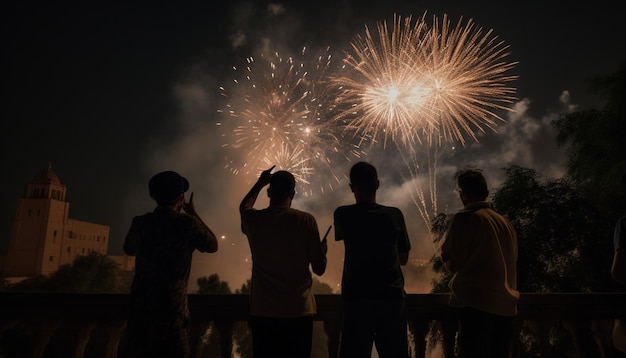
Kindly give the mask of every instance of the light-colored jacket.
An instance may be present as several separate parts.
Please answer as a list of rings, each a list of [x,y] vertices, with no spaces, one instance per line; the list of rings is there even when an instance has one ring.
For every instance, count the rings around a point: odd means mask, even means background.
[[[467,204],[464,209],[455,214],[452,219],[444,241],[442,245],[442,256],[446,267],[454,274],[449,284],[451,289],[450,305],[457,307],[471,307],[502,316],[513,316],[517,314],[517,304],[519,300],[519,293],[517,289],[517,276],[516,267],[518,255],[517,235],[515,230],[508,220],[491,208],[490,204],[482,201]]]

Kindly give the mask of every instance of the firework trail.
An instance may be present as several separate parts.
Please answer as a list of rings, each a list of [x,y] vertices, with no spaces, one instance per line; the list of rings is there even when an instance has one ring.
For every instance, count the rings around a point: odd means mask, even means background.
[[[378,22],[375,34],[366,26],[364,35],[356,37],[345,59],[346,73],[332,78],[331,82],[341,90],[336,101],[346,103],[345,110],[338,112],[334,119],[346,122],[347,127],[360,142],[368,141],[373,145],[381,143],[385,148],[391,141],[399,153],[415,186],[410,196],[429,230],[431,220],[437,212],[437,166],[443,145],[465,144],[468,137],[478,142],[477,131],[496,130],[497,123],[504,121],[496,111],[513,111],[507,106],[514,101],[515,89],[507,85],[518,77],[507,73],[517,64],[507,62],[508,48],[489,31],[484,31],[470,20],[465,23],[460,19],[454,28],[445,14],[441,21],[434,15],[431,27],[427,25],[425,15],[415,21],[410,17],[403,19],[394,15],[393,27],[389,29],[386,22]]]
[[[226,104],[219,112],[226,116],[219,124],[223,130],[224,146],[232,157],[227,157],[226,167],[235,174],[242,173],[255,179],[259,172],[274,164],[277,169],[290,170],[301,184],[312,185],[314,175],[325,183],[320,184],[320,190],[332,189],[334,184],[340,181],[332,169],[335,161],[339,158],[347,159],[352,155],[361,155],[357,147],[348,147],[337,127],[340,122],[327,120],[326,112],[330,94],[323,82],[331,64],[331,55],[327,50],[316,57],[309,56],[306,49],[302,49],[299,57],[283,57],[277,52],[270,56],[261,55],[257,59],[250,57],[242,71],[234,68],[237,75],[231,89],[221,88]],[[306,193],[312,193],[311,187],[302,189]]]
[[[344,75],[332,77],[331,81],[340,91],[336,101],[347,104],[345,109],[337,114],[335,119],[349,122],[348,127],[361,141],[382,142],[385,147],[390,140],[406,148],[418,144],[439,144],[443,141],[458,141],[465,145],[465,135],[477,140],[475,130],[495,129],[496,121],[504,121],[495,111],[499,110],[512,111],[507,105],[513,102],[515,89],[506,85],[518,77],[506,74],[516,64],[505,62],[508,47],[492,36],[492,30],[485,32],[470,20],[464,25],[461,18],[456,27],[450,27],[450,21],[445,14],[440,24],[437,17],[433,16],[433,26],[429,28],[424,16],[414,22],[411,16],[404,19],[394,15],[393,28],[389,29],[386,21],[377,23],[377,32],[373,34],[366,25],[364,35],[357,36],[344,60],[347,70]]]

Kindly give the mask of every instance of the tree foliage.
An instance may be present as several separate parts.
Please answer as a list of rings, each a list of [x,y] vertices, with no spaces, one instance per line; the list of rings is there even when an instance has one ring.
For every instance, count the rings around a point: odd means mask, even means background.
[[[197,293],[202,294],[231,294],[232,292],[227,281],[221,281],[218,274],[212,274],[207,277],[201,277],[197,279],[198,289]]]
[[[433,266],[433,271],[439,274],[432,282],[433,286],[432,291],[434,293],[446,293],[450,291],[448,285],[449,282],[452,277],[452,274],[446,270],[439,254],[434,254],[430,261]],[[436,245],[440,245],[447,230],[452,215],[443,213],[438,213],[432,220],[431,233],[435,236],[434,242]]]
[[[611,241],[609,236],[597,236],[608,224],[602,213],[589,203],[564,179],[541,181],[535,170],[514,166],[505,169],[507,179],[493,196],[494,207],[511,221],[518,234],[518,289],[524,292],[584,292],[608,289],[612,285],[606,264],[610,259],[610,249]]]
[[[622,176],[626,171],[626,113],[626,61],[624,61],[618,70],[613,74],[595,77],[589,81],[592,90],[606,97],[606,104],[602,110],[591,109],[562,115],[553,124],[557,132],[557,143],[567,149],[567,172],[566,176],[572,183],[591,203],[605,211],[611,220],[616,220],[626,207],[626,188],[621,184]]]
[[[34,291],[92,293],[104,292],[107,293],[119,293],[128,292],[130,286],[130,282],[126,275],[122,275],[118,264],[107,256],[94,252],[87,255],[77,256],[72,264],[64,265],[60,266],[58,270],[49,275],[37,275],[9,286],[7,288],[11,290]]]

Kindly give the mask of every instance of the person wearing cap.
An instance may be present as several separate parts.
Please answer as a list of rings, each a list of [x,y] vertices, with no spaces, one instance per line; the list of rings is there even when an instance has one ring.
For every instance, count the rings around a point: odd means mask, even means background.
[[[211,229],[205,224],[196,211],[193,202],[193,193],[189,196],[189,201],[185,203],[185,193],[189,188],[189,181],[174,171],[164,171],[153,176],[148,183],[150,197],[156,201],[157,207],[151,212],[133,218],[123,246],[124,252],[128,255],[136,257],[135,271],[130,294],[130,309],[121,357],[153,357],[186,358],[190,352],[188,333],[189,325],[189,311],[187,297],[187,288],[191,265],[193,251],[213,253],[218,250],[218,241]]]
[[[310,269],[318,276],[325,273],[327,261],[326,257],[327,247],[326,238],[321,241],[316,220],[310,213],[291,208],[292,200],[295,194],[295,177],[287,171],[278,171],[272,174],[273,167],[261,173],[259,178],[240,203],[241,229],[248,239],[252,256],[252,268],[250,304],[253,357],[258,358],[311,358],[313,319],[317,309],[312,289],[312,275]],[[253,207],[261,190],[268,184],[267,194],[270,200],[268,208],[258,210]]]

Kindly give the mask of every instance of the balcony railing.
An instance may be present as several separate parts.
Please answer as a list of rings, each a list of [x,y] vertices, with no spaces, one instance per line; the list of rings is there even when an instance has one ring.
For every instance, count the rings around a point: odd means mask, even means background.
[[[84,294],[0,292],[0,336],[6,341],[8,332],[15,332],[19,326],[21,334],[16,340],[24,342],[28,357],[44,357],[55,356],[64,357],[115,358],[124,332],[128,296],[123,294]],[[626,293],[559,293],[539,294],[527,293],[521,295],[517,328],[531,332],[540,350],[544,350],[545,356],[550,356],[550,327],[559,321],[571,337],[572,347],[578,357],[611,357],[611,334],[613,319],[626,317]],[[201,338],[205,333],[209,323],[220,333],[221,356],[231,358],[233,350],[233,322],[248,321],[248,295],[209,295],[191,294],[189,298],[192,324],[191,331],[192,357],[199,357],[204,343]],[[414,357],[425,357],[426,337],[432,325],[437,323],[441,328],[443,340],[442,348],[446,357],[453,357],[455,324],[453,311],[448,308],[448,294],[408,294],[409,329],[414,339]],[[328,358],[337,358],[341,327],[341,300],[339,295],[316,295],[318,310],[317,320],[322,322],[327,338]],[[522,342],[518,339],[513,350],[513,357],[518,356]],[[5,348],[0,346],[0,356],[4,357],[3,352]]]

